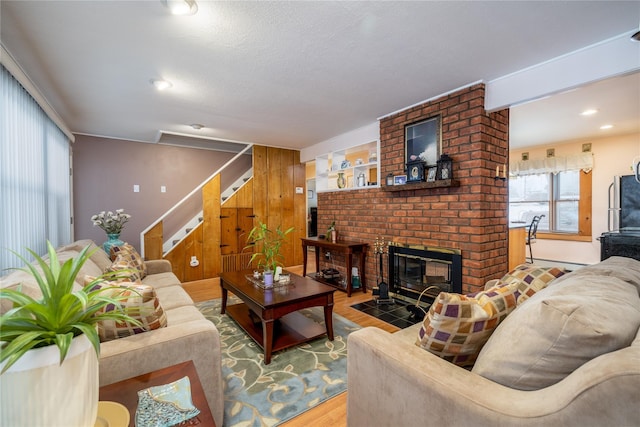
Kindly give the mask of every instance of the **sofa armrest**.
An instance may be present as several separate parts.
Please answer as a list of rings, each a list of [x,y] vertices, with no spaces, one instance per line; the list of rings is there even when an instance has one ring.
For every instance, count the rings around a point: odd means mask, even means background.
[[[347,424],[352,427],[367,426],[437,425],[442,426],[485,426],[508,425],[528,426],[551,425],[637,425],[640,414],[634,401],[640,379],[639,348],[631,347],[593,359],[559,383],[541,390],[525,391],[510,389],[450,363],[414,345],[412,341],[404,340],[380,329],[368,327],[353,333],[348,337],[348,369]]]
[[[158,260],[150,260],[144,261],[145,265],[147,269],[147,274],[149,275],[170,272],[172,272],[172,267],[170,261],[162,259]]]
[[[203,319],[190,321],[177,325],[155,330],[141,334],[102,343],[99,364],[99,375],[100,387],[190,360],[193,361],[217,426],[223,426],[224,407],[223,384],[221,365],[221,350],[219,333],[211,321]]]

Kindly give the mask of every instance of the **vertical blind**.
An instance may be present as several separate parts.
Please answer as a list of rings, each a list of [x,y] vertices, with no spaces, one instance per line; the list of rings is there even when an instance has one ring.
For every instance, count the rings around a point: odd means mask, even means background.
[[[47,239],[55,246],[71,242],[71,210],[70,141],[45,113],[31,96],[2,65],[0,80],[0,276],[8,273],[5,269],[12,267],[19,267],[23,264],[11,251],[16,252],[29,259],[28,248],[41,255],[45,254]]]

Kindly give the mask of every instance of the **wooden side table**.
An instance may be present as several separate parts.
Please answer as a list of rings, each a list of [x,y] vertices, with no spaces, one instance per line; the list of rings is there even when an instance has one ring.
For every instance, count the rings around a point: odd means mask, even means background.
[[[152,386],[164,385],[175,381],[187,376],[189,377],[193,404],[200,410],[200,414],[183,424],[190,426],[197,426],[216,427],[216,425],[209,407],[199,378],[192,360],[125,380],[101,387],[99,390],[99,401],[112,401],[120,403],[127,407],[130,413],[130,418],[129,427],[135,427],[135,415],[138,404],[138,397],[137,392]]]
[[[320,249],[325,249],[340,252],[345,254],[346,264],[346,288],[347,296],[350,297],[352,293],[352,270],[353,254],[359,255],[359,268],[362,292],[366,292],[365,267],[365,262],[366,252],[368,245],[367,243],[348,241],[339,241],[335,243],[325,239],[321,239],[317,237],[312,238],[301,238],[302,242],[303,256],[303,276],[306,276],[307,258],[308,258],[307,249],[310,246],[316,247],[315,257],[316,271],[316,276],[314,279],[321,282],[335,287],[340,290],[345,291],[340,285],[332,281],[323,278],[319,269],[319,263]]]

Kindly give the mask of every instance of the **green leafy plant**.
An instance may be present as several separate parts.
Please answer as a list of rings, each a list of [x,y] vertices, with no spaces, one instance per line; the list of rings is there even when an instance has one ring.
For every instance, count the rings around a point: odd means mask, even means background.
[[[293,231],[296,228],[292,227],[283,231],[279,225],[275,230],[270,230],[265,223],[260,222],[250,232],[247,239],[248,245],[244,248],[255,248],[255,252],[252,255],[249,262],[250,266],[256,260],[258,260],[258,267],[261,267],[268,271],[275,271],[277,266],[282,266],[281,260],[283,256],[280,252],[280,248],[286,239],[286,235]]]
[[[32,275],[37,282],[43,297],[37,300],[18,290],[0,289],[0,299],[7,299],[13,302],[13,308],[0,317],[0,362],[6,361],[2,374],[30,349],[56,344],[60,351],[60,364],[65,359],[74,337],[85,333],[99,356],[100,342],[96,326],[99,321],[106,320],[125,321],[140,325],[138,321],[130,317],[122,308],[119,301],[128,297],[117,294],[113,296],[104,295],[109,288],[101,288],[96,284],[105,279],[112,280],[120,277],[112,273],[99,277],[78,291],[73,292],[73,284],[81,268],[93,252],[89,252],[89,246],[83,249],[77,257],[68,260],[61,265],[52,244],[48,242],[49,265],[32,250],[26,249],[34,257],[41,271],[17,253],[16,254],[26,265],[22,270]],[[116,309],[107,311],[103,309],[112,304]]]
[[[326,234],[327,238],[329,238],[331,231],[335,231],[336,230],[335,225],[335,219],[329,226]]]

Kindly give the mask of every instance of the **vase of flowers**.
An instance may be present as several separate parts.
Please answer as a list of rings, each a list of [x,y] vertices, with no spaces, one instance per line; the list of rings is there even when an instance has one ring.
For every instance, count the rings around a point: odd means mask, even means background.
[[[107,254],[110,254],[111,247],[116,246],[120,246],[125,243],[119,238],[125,223],[131,218],[131,215],[124,213],[124,209],[118,209],[114,212],[110,211],[107,212],[103,211],[91,217],[94,226],[98,226],[106,232],[108,239],[107,241],[103,243],[103,248]]]

